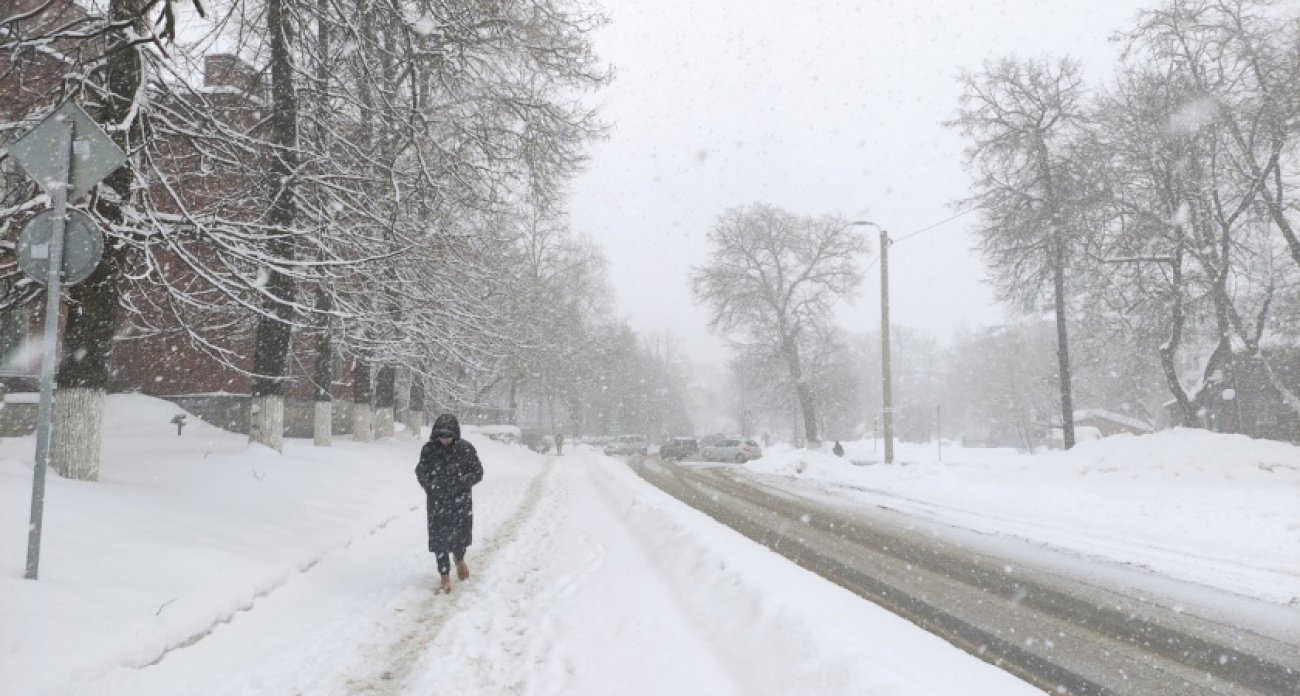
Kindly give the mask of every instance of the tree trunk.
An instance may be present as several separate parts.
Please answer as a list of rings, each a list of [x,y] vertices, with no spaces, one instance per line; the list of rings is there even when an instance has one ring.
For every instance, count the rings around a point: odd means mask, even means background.
[[[51,441],[51,466],[64,478],[86,481],[97,481],[99,470],[103,404],[105,393],[104,389],[81,388],[60,388],[54,392]]]
[[[805,443],[807,447],[814,448],[819,446],[819,439],[814,399],[812,391],[803,380],[799,357],[798,347],[793,337],[784,341],[783,349],[792,381],[794,384],[802,415],[805,434]]]
[[[354,402],[352,409],[352,419],[353,441],[358,442],[371,442],[374,438],[374,416],[372,406],[367,403]]]
[[[1177,374],[1175,362],[1177,352],[1180,348],[1186,319],[1182,295],[1183,278],[1182,273],[1183,245],[1181,240],[1176,247],[1171,266],[1171,282],[1174,295],[1174,302],[1171,312],[1171,322],[1169,339],[1159,348],[1160,360],[1166,383],[1178,406],[1179,425],[1186,427],[1200,427],[1200,422],[1196,407],[1183,388]]]
[[[280,452],[283,447],[284,417],[284,400],[281,394],[254,396],[250,401],[250,420],[249,439],[250,443],[260,444]]]
[[[323,290],[318,290],[316,307],[320,315],[316,339],[314,368],[313,372],[314,396],[313,431],[315,446],[329,447],[332,443],[332,415],[333,351],[330,321],[327,313],[332,307],[332,302],[329,294]]]
[[[1063,447],[1067,450],[1075,446],[1075,434],[1073,414],[1072,383],[1065,305],[1065,284],[1064,279],[1065,267],[1063,243],[1060,239],[1060,230],[1054,226],[1052,233],[1052,244],[1056,326],[1058,347],[1057,348],[1061,404]]]
[[[119,253],[107,254],[100,266],[88,280],[72,288],[56,384],[49,457],[49,465],[63,477],[81,480],[98,480],[104,398],[107,392],[109,371],[120,290]]]
[[[296,221],[295,178],[297,171],[297,105],[294,91],[292,55],[288,44],[291,28],[281,0],[267,0],[267,23],[270,42],[272,107],[271,130],[274,151],[271,163],[271,180],[275,188],[267,218],[269,225],[267,252],[272,259],[292,260],[294,256],[293,229]],[[250,440],[280,450],[282,446],[283,400],[292,330],[292,311],[289,305],[294,292],[293,279],[272,265],[265,288],[267,295],[263,302],[263,313],[258,318],[254,356],[252,388],[255,427],[250,427]],[[271,431],[278,423],[281,432]]]
[[[418,378],[413,377],[410,390],[410,397],[405,420],[407,432],[417,440],[422,439],[422,431],[425,407],[424,402],[424,389]]]
[[[820,443],[814,399],[811,389],[801,381],[796,385],[796,389],[803,415],[806,438],[805,447],[812,449],[820,447]]]
[[[332,445],[332,424],[333,416],[332,401],[315,401],[313,411],[313,437],[315,446],[328,447]]]
[[[353,434],[353,440],[357,442],[370,442],[373,438],[373,416],[372,403],[371,372],[369,363],[361,359],[357,359],[354,364],[353,375],[353,407],[352,412]]]
[[[395,431],[395,415],[394,408],[375,408],[373,416],[373,438],[377,439],[394,437]]]
[[[386,365],[380,368],[376,376],[374,435],[376,439],[390,437],[395,434],[395,387],[396,369],[390,365]]]
[[[332,445],[333,403],[333,352],[330,313],[333,303],[331,294],[323,287],[317,289],[316,306],[317,314],[317,328],[313,374],[314,392],[313,423],[313,440],[315,446],[328,447]],[[329,89],[331,45],[330,4],[329,0],[317,0],[317,36],[315,84],[316,95],[315,108],[316,145],[321,152],[329,152],[327,125],[330,121]]]
[[[49,463],[62,477],[96,481],[98,475],[102,424],[102,407],[107,388],[119,301],[123,251],[109,243],[100,264],[89,278],[68,290],[70,311],[65,322],[57,376]],[[98,121],[103,124],[116,127],[130,116],[143,80],[143,69],[137,48],[124,46],[124,36],[112,37],[113,48],[107,59],[107,95]],[[108,176],[104,183],[116,195],[96,198],[96,212],[112,224],[120,224],[124,219],[120,203],[131,200],[133,175],[130,167],[122,167]],[[128,0],[112,0],[108,15],[116,21],[134,21],[139,8]],[[139,124],[133,122],[129,133],[112,130],[114,142],[125,151],[131,152],[130,142],[140,138]]]

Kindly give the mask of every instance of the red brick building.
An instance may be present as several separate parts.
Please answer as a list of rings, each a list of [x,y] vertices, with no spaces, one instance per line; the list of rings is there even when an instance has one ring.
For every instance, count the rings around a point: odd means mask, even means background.
[[[143,393],[185,402],[187,408],[203,413],[207,409],[217,424],[239,430],[246,428],[255,318],[245,307],[234,306],[213,283],[194,271],[193,259],[211,261],[213,252],[197,231],[180,226],[132,262],[140,266],[127,269],[127,280],[110,369],[110,391]],[[210,161],[191,143],[177,137],[163,138],[149,144],[149,190],[160,224],[176,224],[167,218],[182,206],[187,210],[216,210],[222,219],[251,219],[266,208],[265,153],[251,152],[244,168]],[[4,57],[0,72],[0,136],[6,144],[22,134],[60,103],[60,84],[67,67],[104,44],[100,39],[96,44],[55,41],[47,51],[25,49]],[[233,134],[253,132],[265,120],[267,95],[259,73],[233,55],[206,56],[203,83],[189,99],[158,105],[159,118],[193,116],[214,130],[227,129]],[[0,376],[11,390],[33,390],[40,360],[41,310],[31,301],[0,310]],[[315,335],[298,331],[292,343],[286,392],[286,426],[290,435],[310,435],[310,404],[314,394]],[[0,201],[0,234],[12,242],[25,221],[45,206],[33,203],[35,190],[6,158]],[[0,32],[34,34],[72,22],[95,21],[69,0],[55,0],[45,10],[21,21],[0,25]],[[351,392],[348,362],[335,355],[331,392],[344,403]],[[15,259],[0,252],[0,273],[8,272],[11,286],[30,283],[17,274]],[[176,297],[159,286],[159,280],[207,303],[176,302]],[[12,0],[18,13],[31,12],[47,0]],[[348,432],[347,408],[336,409],[335,432]],[[17,13],[0,9],[0,21]],[[40,294],[28,291],[28,300]]]

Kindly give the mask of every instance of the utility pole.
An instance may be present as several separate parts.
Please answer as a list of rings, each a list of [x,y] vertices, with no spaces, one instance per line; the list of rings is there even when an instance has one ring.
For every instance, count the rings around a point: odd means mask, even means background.
[[[870,221],[855,221],[848,224],[876,227],[880,233],[881,301],[882,380],[884,457],[885,464],[893,463],[893,451],[892,385],[891,372],[889,300],[888,261],[888,251],[890,244],[888,233],[884,228]]]
[[[888,259],[889,241],[888,233],[884,228],[880,228],[881,291],[882,381],[883,415],[884,458],[886,465],[894,461],[893,451],[892,385],[891,368]]]

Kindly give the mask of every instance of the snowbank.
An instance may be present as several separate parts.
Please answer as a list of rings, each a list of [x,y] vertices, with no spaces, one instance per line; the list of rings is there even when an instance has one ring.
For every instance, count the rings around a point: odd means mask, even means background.
[[[496,441],[508,444],[519,441],[521,436],[521,431],[517,426],[509,425],[496,425],[476,426],[466,425],[461,427],[465,435],[475,434],[479,434]]]
[[[106,401],[101,475],[98,484],[62,479],[51,470],[48,476],[39,582],[23,579],[30,505],[34,437],[6,439],[0,447],[0,663],[6,694],[65,694],[119,665],[143,666],[245,610],[294,576],[354,539],[384,527],[402,513],[423,506],[423,493],[412,482],[419,444],[402,438],[362,445],[337,437],[332,448],[314,448],[309,441],[287,440],[283,455],[193,418],[179,438],[169,420],[182,410],[168,402],[137,395],[110,395]]]
[[[1121,435],[1080,443],[1075,449],[1028,456],[1011,451],[944,447],[942,463],[936,445],[899,444],[896,458],[907,465],[854,465],[879,459],[871,441],[845,443],[846,457],[783,447],[770,447],[766,456],[747,465],[747,470],[807,489],[832,490],[839,496],[919,514],[977,531],[1016,537],[1145,568],[1226,591],[1282,604],[1300,603],[1300,448],[1288,444],[1191,429],[1176,429],[1142,436]]]

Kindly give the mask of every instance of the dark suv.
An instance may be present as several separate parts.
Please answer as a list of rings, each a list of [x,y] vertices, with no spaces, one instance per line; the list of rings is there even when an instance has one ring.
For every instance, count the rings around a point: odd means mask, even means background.
[[[661,446],[659,450],[659,455],[661,459],[668,460],[683,460],[694,459],[698,457],[699,445],[696,439],[684,437],[678,437],[670,439]]]

